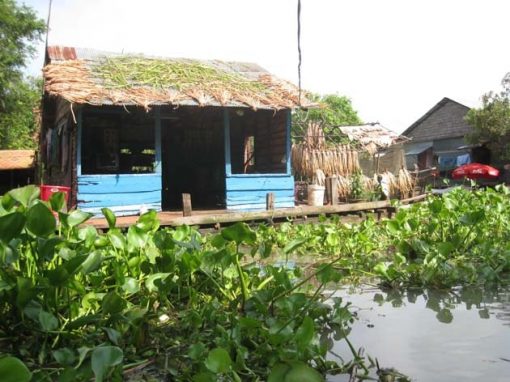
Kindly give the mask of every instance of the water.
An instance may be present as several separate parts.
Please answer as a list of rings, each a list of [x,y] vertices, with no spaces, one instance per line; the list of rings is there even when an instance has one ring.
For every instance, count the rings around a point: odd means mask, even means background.
[[[335,294],[350,302],[359,319],[353,325],[349,338],[355,348],[363,347],[368,355],[377,358],[381,367],[392,367],[409,376],[414,381],[484,381],[501,382],[510,380],[510,289],[491,291],[473,288],[467,289],[459,289],[442,293],[423,290],[395,291],[384,291],[372,288],[363,288],[354,290],[343,290]],[[346,359],[351,359],[350,354],[345,341],[336,341],[332,350]],[[331,376],[327,380],[333,382],[346,381],[345,376]]]

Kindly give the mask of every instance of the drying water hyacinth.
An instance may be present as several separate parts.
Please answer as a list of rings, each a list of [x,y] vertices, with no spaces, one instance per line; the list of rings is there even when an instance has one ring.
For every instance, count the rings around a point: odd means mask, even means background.
[[[48,94],[62,97],[71,103],[101,105],[137,105],[149,109],[153,104],[216,106],[247,106],[253,109],[263,108],[277,110],[313,105],[306,97],[299,97],[299,90],[289,82],[276,78],[257,65],[217,61],[204,61],[185,59],[162,59],[128,55],[101,54],[91,58],[54,61],[44,67],[45,90]]]
[[[243,94],[249,92],[263,92],[267,89],[259,82],[249,80],[233,73],[228,73],[204,64],[198,61],[190,60],[151,59],[131,56],[122,56],[118,57],[106,57],[93,66],[92,70],[105,81],[105,86],[109,88],[126,88],[142,86],[147,86],[159,89],[175,88],[181,91],[185,91],[198,87],[211,92],[215,92],[227,90],[233,93]]]

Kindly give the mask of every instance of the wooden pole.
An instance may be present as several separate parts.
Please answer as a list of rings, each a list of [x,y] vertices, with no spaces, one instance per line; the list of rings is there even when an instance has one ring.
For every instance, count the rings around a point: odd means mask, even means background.
[[[188,217],[192,215],[192,211],[191,196],[189,193],[184,193],[182,194],[183,212],[183,217]]]
[[[328,177],[326,180],[326,190],[328,203],[331,205],[337,205],[338,203],[338,194],[336,176],[331,176],[333,177]]]
[[[266,210],[274,210],[275,201],[275,197],[274,193],[271,192],[266,194]]]

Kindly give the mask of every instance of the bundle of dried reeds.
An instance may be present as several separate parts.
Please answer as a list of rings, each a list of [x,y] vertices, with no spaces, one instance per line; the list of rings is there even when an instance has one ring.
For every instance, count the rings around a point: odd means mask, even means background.
[[[405,198],[407,197],[411,197],[413,193],[415,186],[415,180],[411,174],[406,169],[402,167],[399,171],[398,176],[398,188],[400,192],[401,197]]]
[[[304,179],[312,180],[316,170],[321,169],[327,176],[338,175],[346,176],[352,174],[360,169],[358,156],[358,152],[349,146],[338,146],[331,148],[316,149],[311,147],[305,143],[293,144],[292,151],[292,167],[295,175]]]
[[[351,183],[348,177],[340,176],[336,176],[337,187],[338,197],[342,200],[346,200],[350,194],[351,192]]]

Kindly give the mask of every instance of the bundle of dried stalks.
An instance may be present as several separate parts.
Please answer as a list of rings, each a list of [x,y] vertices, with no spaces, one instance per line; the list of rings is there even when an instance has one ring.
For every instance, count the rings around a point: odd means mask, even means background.
[[[370,193],[375,191],[378,185],[378,182],[376,177],[375,180],[372,176],[372,178],[365,176],[363,176],[363,186],[364,192]]]
[[[327,176],[336,175],[346,176],[360,170],[358,152],[354,149],[347,145],[338,146],[330,148],[316,149],[311,147],[305,143],[293,144],[292,151],[292,166],[295,176],[311,180],[317,169],[321,169]]]
[[[398,188],[402,197],[411,197],[413,193],[414,188],[415,188],[416,181],[414,177],[404,168],[403,167],[399,170],[398,177]]]
[[[342,200],[346,200],[350,194],[351,192],[351,183],[349,178],[347,177],[342,176],[338,176],[336,177],[337,187],[338,197]]]

